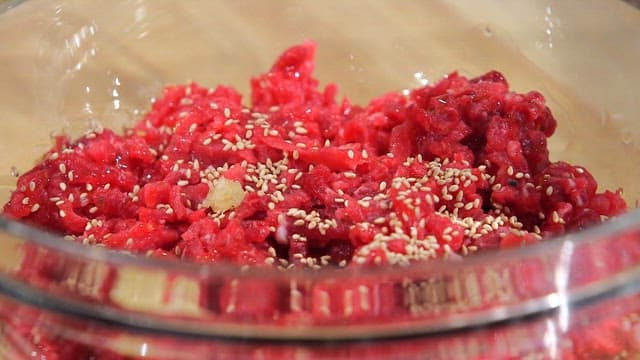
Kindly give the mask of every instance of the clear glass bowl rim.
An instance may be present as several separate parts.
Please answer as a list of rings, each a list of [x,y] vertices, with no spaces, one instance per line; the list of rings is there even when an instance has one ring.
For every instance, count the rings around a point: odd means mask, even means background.
[[[235,328],[227,323],[205,327],[194,326],[193,322],[184,322],[179,319],[167,319],[148,314],[140,313],[48,294],[45,291],[0,273],[0,293],[20,302],[53,312],[131,330],[191,337],[225,339],[249,338],[280,341],[356,340],[376,338],[389,338],[446,333],[468,330],[486,326],[544,315],[562,308],[575,308],[610,298],[634,293],[640,290],[640,263],[578,289],[557,289],[543,297],[534,298],[508,306],[498,305],[477,312],[441,318],[418,327],[388,326],[378,332],[369,325],[361,329],[354,327],[345,333],[339,326],[322,327],[311,331],[274,333],[272,326],[253,325],[250,334],[242,324]],[[118,266],[132,266],[151,269],[163,272],[200,277],[237,277],[253,279],[276,279],[280,280],[315,279],[330,276],[335,279],[343,278],[429,274],[446,265],[447,272],[478,267],[489,264],[493,261],[523,261],[561,252],[566,245],[577,246],[602,245],[619,235],[640,229],[640,210],[633,211],[582,231],[568,234],[523,247],[484,252],[470,256],[459,262],[437,259],[432,261],[417,263],[404,267],[380,267],[326,268],[318,270],[300,269],[293,272],[285,272],[275,269],[255,268],[233,264],[201,264],[133,255],[104,248],[88,246],[65,240],[60,237],[9,219],[0,215],[0,236],[10,236],[31,245],[51,250],[63,256],[83,261]]]

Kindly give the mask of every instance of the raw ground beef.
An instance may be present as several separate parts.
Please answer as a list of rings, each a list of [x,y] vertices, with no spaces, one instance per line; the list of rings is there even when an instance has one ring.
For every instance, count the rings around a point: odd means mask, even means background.
[[[407,97],[396,91],[380,96],[363,107],[336,100],[337,87],[333,83],[320,90],[313,75],[315,44],[308,42],[286,50],[267,73],[252,79],[251,107],[243,106],[239,92],[223,85],[211,90],[194,84],[167,87],[146,116],[122,136],[106,129],[95,129],[76,141],[61,136],[36,167],[21,176],[9,202],[4,207],[5,215],[28,222],[86,244],[202,262],[231,261],[246,264],[273,264],[284,267],[362,264],[402,264],[442,256],[459,256],[485,249],[518,246],[583,228],[626,210],[619,192],[597,192],[597,183],[586,169],[563,162],[550,162],[546,141],[557,125],[540,92],[510,93],[506,79],[496,70],[470,80],[453,72],[435,84],[413,90]]]

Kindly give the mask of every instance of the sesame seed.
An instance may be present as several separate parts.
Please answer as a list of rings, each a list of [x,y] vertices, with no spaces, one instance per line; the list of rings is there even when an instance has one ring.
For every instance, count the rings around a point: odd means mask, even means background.
[[[563,224],[566,222],[560,216],[557,211],[553,211],[552,216],[552,221],[555,223]]]
[[[354,151],[352,150],[348,150],[347,155],[349,159],[354,159],[355,157]]]
[[[31,213],[35,213],[36,212],[40,209],[40,205],[38,204],[34,204],[31,208]]]

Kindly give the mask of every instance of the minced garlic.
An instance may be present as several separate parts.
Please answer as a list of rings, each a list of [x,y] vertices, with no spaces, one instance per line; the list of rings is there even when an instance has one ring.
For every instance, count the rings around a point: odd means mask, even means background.
[[[245,193],[240,182],[222,177],[210,186],[209,192],[202,204],[203,207],[209,207],[216,211],[224,212],[225,211],[236,207],[241,204],[242,200],[244,199]]]

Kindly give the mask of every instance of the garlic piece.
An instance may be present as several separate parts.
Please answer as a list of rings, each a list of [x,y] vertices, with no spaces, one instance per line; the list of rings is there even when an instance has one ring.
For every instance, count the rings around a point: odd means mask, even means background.
[[[225,211],[236,207],[241,204],[245,196],[245,193],[240,182],[221,177],[211,186],[208,194],[202,204],[203,207],[209,207],[216,211],[224,212]]]

